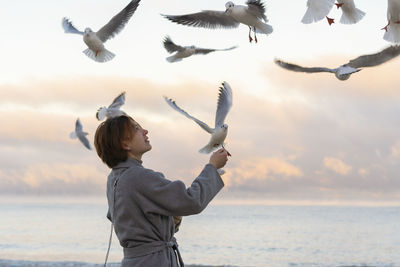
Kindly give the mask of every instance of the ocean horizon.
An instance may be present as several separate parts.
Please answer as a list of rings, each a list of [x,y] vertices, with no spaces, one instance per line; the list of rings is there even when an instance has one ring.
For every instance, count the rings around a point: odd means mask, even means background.
[[[400,223],[400,206],[382,206],[290,205],[241,205],[211,204],[201,214],[184,217],[180,230],[176,236],[185,265],[190,266],[311,266],[400,266]],[[3,215],[0,225],[0,266],[72,266],[103,266],[110,230],[110,223],[106,218],[107,205],[103,199],[60,198],[56,201],[34,198],[7,199],[3,197],[0,201],[0,209]],[[107,266],[119,266],[122,256],[122,250],[114,234]]]

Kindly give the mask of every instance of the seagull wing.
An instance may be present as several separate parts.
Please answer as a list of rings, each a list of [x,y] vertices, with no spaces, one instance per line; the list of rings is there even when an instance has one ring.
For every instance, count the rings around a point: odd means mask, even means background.
[[[83,128],[82,129],[82,125],[79,118],[76,120],[75,128],[75,132],[77,133],[82,132]]]
[[[99,30],[96,34],[102,42],[105,42],[109,39],[113,37],[121,31],[132,16],[139,4],[140,0],[132,0],[125,8],[116,15],[104,26]]]
[[[180,51],[184,49],[182,46],[177,45],[173,42],[169,36],[166,36],[164,39],[163,43],[166,50],[170,53],[177,52],[175,51]]]
[[[85,133],[82,133],[78,135],[79,140],[81,141],[84,146],[90,150],[91,150],[91,147],[88,139],[86,138]]]
[[[352,68],[370,67],[379,65],[388,61],[400,55],[400,46],[395,45],[397,46],[392,46],[388,47],[377,53],[368,55],[364,55],[349,61],[345,66],[354,67]]]
[[[216,113],[215,122],[215,126],[216,128],[224,124],[224,121],[229,111],[232,106],[232,91],[230,86],[227,82],[223,82],[222,85],[219,90],[219,95]]]
[[[264,3],[263,3],[259,0],[249,0],[245,3],[248,5],[248,12],[250,13],[259,19],[263,19],[266,23],[268,21],[266,16],[265,15],[265,8]]]
[[[238,27],[240,23],[233,18],[225,12],[219,11],[204,10],[204,11],[196,13],[184,15],[161,15],[169,20],[176,23],[195,27],[212,28],[212,29],[219,28],[233,28]]]
[[[202,128],[206,131],[211,134],[213,133],[213,129],[211,128],[205,123],[190,115],[185,111],[178,106],[175,102],[175,101],[171,99],[164,96],[165,101],[174,109],[182,114],[188,118],[194,121]]]
[[[237,46],[234,46],[229,48],[223,49],[213,49],[197,48],[195,50],[195,54],[207,54],[211,52],[218,51],[226,51],[231,50],[237,48]]]
[[[78,30],[74,27],[72,23],[68,18],[64,17],[62,20],[62,26],[65,32],[66,33],[70,33],[83,35],[85,33]]]
[[[334,73],[335,71],[335,70],[323,67],[304,67],[297,65],[281,61],[282,60],[275,59],[275,63],[281,67],[286,69],[289,70],[297,72],[318,73],[316,72],[329,72]]]
[[[108,108],[119,109],[125,102],[125,92],[122,93],[114,99],[112,103]]]

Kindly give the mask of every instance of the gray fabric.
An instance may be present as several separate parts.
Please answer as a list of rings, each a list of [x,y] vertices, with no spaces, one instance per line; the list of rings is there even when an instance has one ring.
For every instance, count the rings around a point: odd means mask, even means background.
[[[112,169],[107,182],[107,196],[109,208],[107,216],[110,220],[114,219],[115,232],[124,250],[124,258],[121,266],[175,267],[179,266],[176,253],[180,256],[174,236],[175,229],[172,216],[185,216],[200,213],[222,188],[224,184],[215,167],[208,163],[188,189],[182,181],[171,181],[165,178],[163,174],[143,167],[141,162],[131,158]],[[115,212],[113,207],[114,191],[114,184],[116,180],[115,197]]]

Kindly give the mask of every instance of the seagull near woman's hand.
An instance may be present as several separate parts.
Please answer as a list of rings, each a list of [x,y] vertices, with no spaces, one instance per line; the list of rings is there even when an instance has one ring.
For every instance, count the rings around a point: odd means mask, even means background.
[[[181,46],[177,45],[173,42],[169,36],[166,36],[163,42],[165,48],[169,53],[173,53],[176,52],[175,54],[171,56],[166,58],[168,62],[175,62],[180,61],[184,58],[197,54],[207,54],[211,52],[218,51],[227,51],[236,48],[236,46],[224,49],[213,49],[199,48],[192,45],[193,46]]]
[[[364,67],[371,67],[379,65],[388,61],[400,55],[400,46],[390,46],[377,53],[368,55],[364,55],[360,56],[337,68],[333,69],[322,67],[304,67],[297,65],[281,61],[282,60],[276,59],[275,62],[276,64],[285,69],[297,72],[315,73],[318,72],[327,72],[334,73],[336,77],[340,80],[346,80],[350,78],[351,74],[359,71]]]
[[[116,15],[104,26],[97,32],[93,32],[90,28],[86,28],[83,32],[78,30],[73,26],[71,21],[64,17],[62,21],[62,25],[64,29],[65,33],[71,33],[76,34],[83,35],[83,40],[88,47],[89,48],[82,52],[90,58],[98,62],[106,62],[114,58],[115,54],[105,49],[104,44],[107,40],[113,37],[121,31],[129,20],[137,8],[139,4],[140,0],[132,0],[125,8]]]
[[[342,11],[343,12],[340,21],[340,23],[345,24],[354,24],[358,22],[365,16],[365,12],[362,11],[355,6],[354,0],[337,0],[338,3],[335,3],[335,4],[339,10],[340,7]]]
[[[330,26],[333,22],[334,24],[334,19],[327,17],[327,16],[331,10],[334,4],[335,0],[307,0],[307,9],[301,21],[302,23],[307,24],[308,24],[319,21],[325,18],[326,17],[328,21],[328,22]]]
[[[118,117],[116,116],[126,115],[126,113],[124,111],[120,110],[120,108],[125,102],[125,92],[122,93],[114,99],[112,103],[108,108],[104,106],[104,107],[99,108],[99,109],[96,114],[96,118],[100,121],[107,117],[107,118]]]
[[[389,42],[394,43],[400,43],[400,0],[388,0],[387,15],[388,24],[381,30],[385,30],[385,35],[384,33],[383,39]]]
[[[227,135],[228,125],[224,123],[226,117],[232,105],[232,92],[231,88],[227,82],[223,82],[219,90],[219,94],[217,107],[215,121],[215,126],[216,127],[212,128],[205,123],[190,115],[185,111],[178,106],[173,100],[164,96],[164,98],[169,105],[174,109],[195,122],[203,129],[212,135],[209,142],[206,146],[199,150],[200,153],[210,153],[214,150],[224,145],[224,141]]]
[[[225,4],[226,10],[222,11],[205,10],[201,12],[184,15],[161,15],[176,23],[190,26],[208,28],[234,28],[238,27],[240,23],[247,25],[249,28],[249,40],[251,43],[253,39],[250,35],[251,31],[254,31],[255,42],[257,42],[256,33],[269,34],[273,32],[273,27],[265,23],[269,21],[268,20],[265,14],[265,8],[263,3],[259,0],[249,0],[246,2],[247,6],[237,5],[230,1]]]
[[[89,134],[87,132],[83,132],[83,128],[79,118],[76,120],[75,127],[75,131],[70,133],[70,138],[73,139],[78,138],[81,142],[87,149],[91,150],[91,148],[88,140],[85,136]]]

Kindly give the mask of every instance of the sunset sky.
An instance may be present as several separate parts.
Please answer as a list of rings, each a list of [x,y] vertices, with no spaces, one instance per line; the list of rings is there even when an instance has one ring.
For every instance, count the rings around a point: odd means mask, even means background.
[[[197,153],[208,141],[209,135],[196,124],[170,108],[163,99],[163,95],[173,98],[187,112],[212,126],[214,120],[219,86],[226,80],[233,89],[233,106],[226,119],[229,129],[226,146],[233,156],[228,161],[224,178],[226,185],[217,201],[250,201],[304,203],[400,203],[400,57],[377,67],[364,69],[346,81],[338,81],[332,73],[315,74],[293,73],[280,68],[272,62],[276,58],[307,66],[337,67],[360,55],[375,53],[391,44],[382,39],[384,32],[380,29],[387,24],[386,12],[387,1],[356,1],[356,5],[367,14],[357,25],[343,25],[339,23],[341,12],[334,7],[329,15],[338,21],[330,27],[325,20],[307,25],[300,22],[306,10],[306,0],[266,0],[267,16],[275,32],[268,36],[259,34],[257,44],[248,42],[248,27],[241,24],[240,28],[211,30],[178,25],[163,18],[160,14],[178,15],[206,10],[224,10],[226,0],[181,1],[143,0],[127,25],[115,38],[106,42],[105,47],[117,55],[108,63],[96,63],[81,53],[86,47],[80,35],[65,34],[61,26],[62,17],[68,17],[79,30],[89,27],[96,31],[127,5],[127,0],[107,0],[64,1],[39,0],[35,1],[10,1],[2,4],[0,30],[1,34],[0,91],[0,194],[34,196],[105,195],[106,180],[109,170],[100,160],[94,150],[89,151],[78,141],[69,138],[69,133],[74,130],[75,120],[79,117],[92,145],[95,131],[98,124],[95,114],[99,107],[108,106],[119,93],[126,91],[126,104],[121,108],[150,131],[148,135],[153,149],[144,156],[144,166],[162,172],[171,180],[182,179],[188,186],[208,161],[209,155]],[[238,45],[234,50],[194,56],[172,64],[165,60],[168,55],[161,42],[166,34],[178,45],[194,45],[205,48],[225,48]]]

